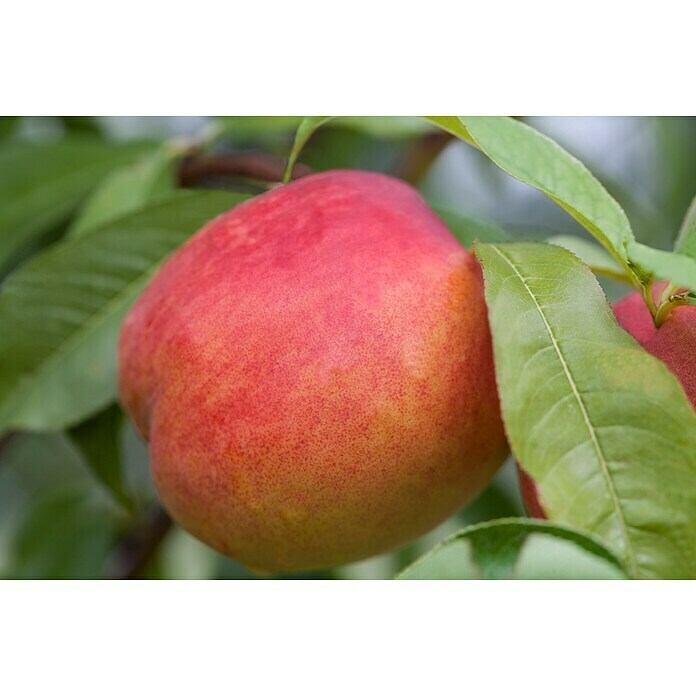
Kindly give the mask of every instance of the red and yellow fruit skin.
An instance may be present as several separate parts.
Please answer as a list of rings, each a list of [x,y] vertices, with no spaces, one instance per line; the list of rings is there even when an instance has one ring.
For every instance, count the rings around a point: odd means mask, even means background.
[[[649,310],[640,293],[634,292],[614,305],[614,312],[621,326],[637,339],[647,351],[662,361],[678,379],[692,405],[696,409],[696,306],[679,306],[674,308],[660,327],[656,328]]]
[[[212,221],[169,259],[127,315],[119,341],[120,400],[150,444],[154,480],[164,505],[182,527],[219,551],[263,572],[293,571],[328,567],[368,557],[412,540],[437,525],[482,491],[492,478],[507,452],[498,403],[481,273],[473,257],[463,249],[412,188],[387,176],[355,171],[334,171],[307,177],[253,199]]]
[[[620,325],[629,333],[650,353],[662,361],[678,379],[692,405],[696,409],[696,306],[680,306],[674,308],[660,327],[656,327],[649,309],[640,292],[634,292],[613,305],[613,311]],[[519,466],[520,489],[528,512],[532,517],[545,518],[542,502],[536,484]]]

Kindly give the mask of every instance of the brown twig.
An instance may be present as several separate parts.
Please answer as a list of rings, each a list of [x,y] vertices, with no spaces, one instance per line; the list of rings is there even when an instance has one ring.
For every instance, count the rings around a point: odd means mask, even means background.
[[[416,139],[411,147],[407,152],[398,170],[398,177],[412,184],[417,184],[424,175],[429,167],[446,146],[453,138],[452,134],[442,131],[427,133]]]
[[[172,526],[172,520],[162,507],[156,506],[148,515],[144,522],[124,536],[107,562],[106,576],[113,579],[133,579],[139,577],[153,557]]]
[[[178,173],[178,182],[181,187],[191,187],[206,179],[223,176],[236,176],[268,182],[278,182],[282,180],[286,162],[279,157],[265,153],[227,153],[214,155],[192,155],[183,159],[179,166]],[[305,165],[299,164],[294,166],[292,178],[296,179],[311,173],[310,168]]]

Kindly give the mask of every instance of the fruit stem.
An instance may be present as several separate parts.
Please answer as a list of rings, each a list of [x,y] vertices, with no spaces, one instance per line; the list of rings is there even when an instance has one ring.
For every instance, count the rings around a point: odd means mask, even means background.
[[[680,295],[671,295],[665,300],[661,302],[654,316],[654,320],[656,327],[660,327],[675,308],[679,306],[689,304],[681,293]]]
[[[653,283],[651,282],[644,289],[644,296],[649,307],[656,327],[659,328],[664,322],[675,307],[689,303],[684,292],[678,292],[681,286],[672,282],[668,283],[661,293],[657,305],[654,301],[653,294]]]

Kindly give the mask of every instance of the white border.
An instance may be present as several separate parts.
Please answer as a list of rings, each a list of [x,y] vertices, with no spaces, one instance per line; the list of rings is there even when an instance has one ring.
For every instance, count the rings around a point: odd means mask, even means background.
[[[304,0],[224,1],[210,0],[182,3],[133,0],[96,3],[85,0],[39,1],[29,3],[11,3],[3,8],[3,39],[0,45],[3,80],[0,107],[3,113],[128,115],[271,114],[342,114],[487,113],[530,114],[694,114],[696,105],[693,86],[693,13],[685,1],[662,0],[659,5],[612,0],[559,3],[555,0],[492,0],[480,4],[438,0],[422,3],[391,0],[352,0],[348,4]]]
[[[2,692],[14,696],[26,694],[119,694],[207,694],[211,693],[332,695],[433,694],[568,696],[595,694],[685,694],[693,692],[693,633],[696,622],[695,582],[282,582],[69,582],[0,582],[0,643]]]

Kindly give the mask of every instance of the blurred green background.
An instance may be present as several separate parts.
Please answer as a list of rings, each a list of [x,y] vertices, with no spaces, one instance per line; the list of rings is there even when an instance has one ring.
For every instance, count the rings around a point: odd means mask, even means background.
[[[168,522],[159,507],[149,472],[147,449],[114,405],[76,431],[44,433],[12,432],[0,438],[0,578],[254,578],[236,562],[222,557]],[[1,117],[0,122],[0,212],[0,249],[0,289],[29,258],[56,244],[95,201],[89,198],[105,179],[124,166],[145,161],[164,148],[169,153],[160,179],[147,180],[154,198],[177,186],[260,193],[277,183],[293,140],[298,117]],[[472,230],[501,228],[514,237],[540,239],[562,233],[588,238],[578,224],[542,194],[510,178],[477,151],[412,117],[339,118],[318,131],[302,152],[300,164],[314,171],[338,168],[360,168],[388,173],[411,182],[449,223],[466,237]],[[537,117],[524,119],[582,160],[626,210],[639,240],[660,248],[670,249],[696,185],[696,118]],[[412,545],[381,557],[305,577],[346,579],[389,578],[449,534],[466,525],[496,518],[523,515],[514,469],[509,461],[486,492],[460,513]],[[95,475],[95,460],[116,460],[123,473],[124,506]],[[627,291],[615,281],[601,281],[611,301]]]

